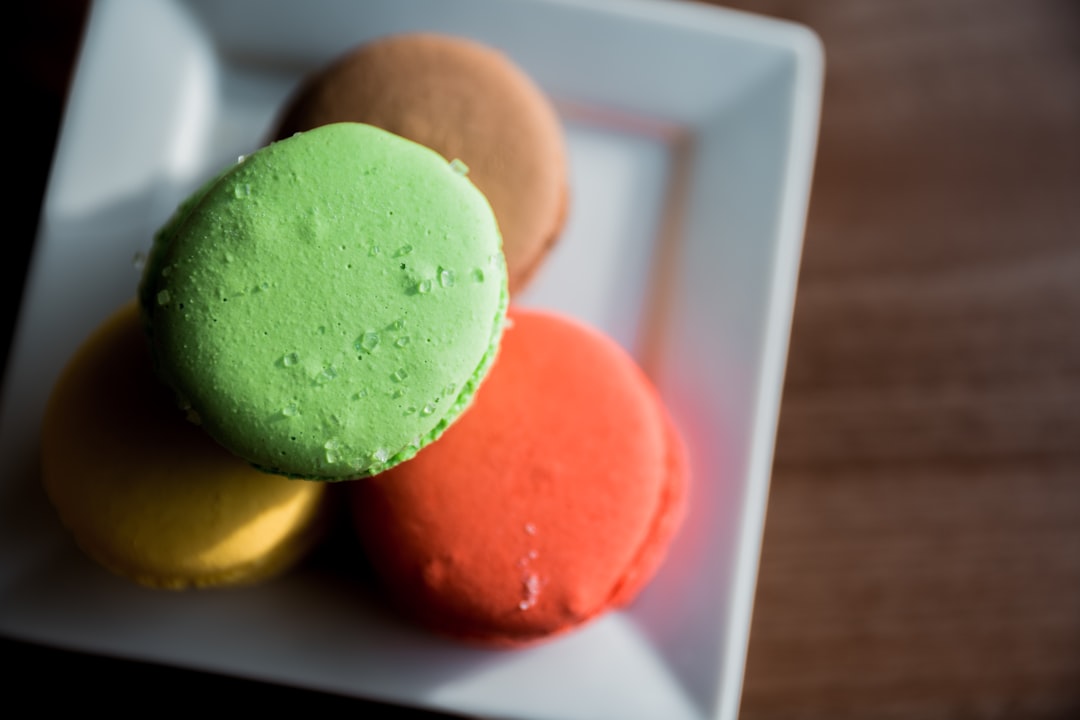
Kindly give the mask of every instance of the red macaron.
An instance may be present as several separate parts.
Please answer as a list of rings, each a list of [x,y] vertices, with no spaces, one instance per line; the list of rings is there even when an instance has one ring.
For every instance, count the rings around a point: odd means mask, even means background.
[[[352,484],[352,506],[357,532],[387,592],[398,606],[438,633],[485,646],[519,646],[556,635],[631,601],[657,570],[685,513],[689,473],[685,448],[656,391],[630,355],[604,334],[556,314],[512,308],[497,360],[471,406],[440,440],[422,450],[415,458],[380,475]]]

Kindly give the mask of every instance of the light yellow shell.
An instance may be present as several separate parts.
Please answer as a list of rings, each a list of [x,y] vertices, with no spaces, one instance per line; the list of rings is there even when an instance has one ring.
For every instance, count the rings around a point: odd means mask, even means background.
[[[84,551],[103,566],[142,585],[172,589],[253,583],[282,571],[309,549],[318,535],[325,485],[264,474],[227,452],[185,419],[153,374],[134,301],[113,314],[78,350],[58,380],[46,409],[42,435],[42,480],[61,520]]]

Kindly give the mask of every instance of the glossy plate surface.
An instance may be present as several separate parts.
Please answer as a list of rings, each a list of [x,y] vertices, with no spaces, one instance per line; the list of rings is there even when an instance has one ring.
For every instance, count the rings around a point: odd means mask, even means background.
[[[57,152],[5,382],[0,433],[0,633],[64,647],[476,715],[509,718],[733,718],[737,711],[821,98],[822,56],[817,38],[799,26],[706,6],[633,0],[414,0],[391,3],[175,0],[104,0],[94,5]],[[662,572],[636,603],[560,640],[521,652],[481,652],[438,640],[394,619],[358,579],[311,566],[257,589],[179,594],[143,591],[100,571],[79,554],[53,515],[38,485],[37,436],[45,399],[63,363],[94,326],[134,293],[138,275],[132,261],[181,199],[216,170],[262,144],[282,103],[302,77],[353,45],[388,32],[430,30],[472,37],[506,51],[549,92],[563,115],[571,152],[572,209],[566,233],[522,302],[564,310],[607,331],[634,354],[656,381],[691,448],[694,477],[691,514]]]

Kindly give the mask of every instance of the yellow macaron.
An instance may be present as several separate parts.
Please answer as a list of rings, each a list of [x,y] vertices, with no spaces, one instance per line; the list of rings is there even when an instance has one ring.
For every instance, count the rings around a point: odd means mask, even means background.
[[[226,451],[183,417],[168,391],[156,379],[134,301],[119,309],[90,336],[70,360],[54,388],[46,408],[42,434],[42,477],[44,486],[63,523],[86,554],[111,571],[145,586],[172,589],[247,584],[268,578],[288,568],[309,550],[320,535],[325,485],[266,474]]]

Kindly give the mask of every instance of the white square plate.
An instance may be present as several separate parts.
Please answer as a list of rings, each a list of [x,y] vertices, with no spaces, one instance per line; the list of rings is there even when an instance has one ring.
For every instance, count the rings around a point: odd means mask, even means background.
[[[176,0],[103,0],[93,6],[54,164],[5,383],[0,431],[0,633],[30,641],[467,714],[513,718],[733,718],[737,712],[821,97],[822,53],[813,33],[787,23],[701,5],[633,0],[412,0],[392,3]],[[95,325],[136,291],[134,259],[180,199],[217,169],[262,144],[285,97],[303,76],[353,45],[386,33],[419,29],[469,36],[506,51],[550,93],[563,115],[571,151],[572,211],[565,236],[522,302],[565,310],[607,331],[639,358],[659,387],[692,449],[692,513],[661,573],[635,604],[562,639],[526,651],[494,652],[463,648],[427,635],[390,617],[361,582],[308,567],[260,588],[180,594],[144,591],[100,571],[81,556],[56,521],[38,485],[37,437],[44,401],[64,361]]]

